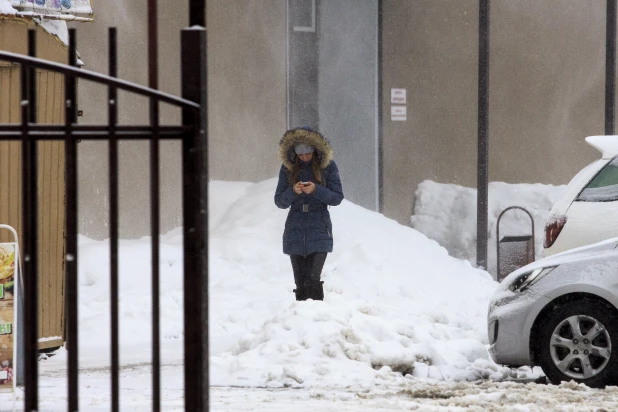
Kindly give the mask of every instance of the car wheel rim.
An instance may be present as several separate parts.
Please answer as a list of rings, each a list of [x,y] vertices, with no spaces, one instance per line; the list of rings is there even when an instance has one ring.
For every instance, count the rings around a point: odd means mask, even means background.
[[[609,333],[603,324],[593,317],[581,315],[565,318],[553,331],[549,345],[552,360],[559,371],[570,378],[584,380],[589,379],[599,374],[607,366],[612,352],[611,341]]]

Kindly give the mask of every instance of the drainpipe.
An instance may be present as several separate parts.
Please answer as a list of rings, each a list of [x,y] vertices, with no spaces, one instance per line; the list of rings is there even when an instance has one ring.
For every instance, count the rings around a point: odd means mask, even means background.
[[[605,135],[614,135],[615,131],[615,85],[616,63],[616,0],[607,0],[606,4],[607,8],[606,15],[606,76],[605,99]]]
[[[488,220],[488,123],[489,77],[489,22],[490,0],[480,0],[479,5],[479,50],[478,73],[478,137],[477,172],[477,267],[487,268]]]

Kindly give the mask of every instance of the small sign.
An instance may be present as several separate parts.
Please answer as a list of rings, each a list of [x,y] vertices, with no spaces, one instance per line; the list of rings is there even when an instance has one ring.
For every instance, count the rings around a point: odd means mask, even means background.
[[[15,301],[17,294],[15,291],[16,271],[16,267],[19,263],[17,251],[17,243],[0,243],[0,392],[13,391],[15,383],[13,377],[15,369],[14,363],[15,359]]]
[[[15,252],[16,251],[14,243],[0,243],[0,299],[12,300],[14,296]]]
[[[405,104],[407,103],[406,96],[406,89],[396,88],[392,88],[391,91],[391,103],[394,104]]]
[[[15,341],[14,328],[12,323],[14,319],[14,310],[13,301],[2,301],[0,304],[0,392],[13,391],[14,387],[13,375],[14,373],[14,355]]]
[[[391,121],[406,121],[407,119],[407,107],[405,106],[391,106]]]
[[[4,324],[0,323],[0,335],[8,335],[12,334],[12,324],[10,323],[6,323]]]

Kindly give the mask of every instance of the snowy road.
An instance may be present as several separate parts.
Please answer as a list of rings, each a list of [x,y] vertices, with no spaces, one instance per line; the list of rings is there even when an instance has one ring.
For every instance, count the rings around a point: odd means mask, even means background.
[[[603,390],[597,390],[573,383],[566,383],[559,386],[530,383],[481,381],[477,382],[448,382],[414,378],[408,378],[404,384],[375,386],[370,388],[351,387],[273,388],[254,388],[212,387],[210,393],[211,411],[241,412],[245,411],[298,412],[334,411],[338,412],[391,411],[535,411],[618,411],[618,387],[610,387]],[[121,369],[121,409],[138,412],[151,410],[150,396],[151,368],[144,365],[128,365]],[[81,411],[110,411],[109,370],[96,368],[83,371],[80,375],[80,401]],[[66,411],[66,375],[57,371],[42,371],[40,383],[40,411]],[[162,405],[164,411],[184,411],[182,365],[167,365],[162,367],[163,386]],[[7,395],[0,395],[0,411],[12,410],[12,403]],[[23,406],[23,391],[18,396],[18,411]]]
[[[425,382],[412,380],[406,387],[391,390],[381,389],[352,390],[318,389],[277,389],[211,388],[211,411],[263,411],[276,412],[293,411],[297,412],[334,411],[338,412],[401,411],[507,411],[618,411],[618,387],[613,387],[602,390],[597,390],[571,383],[567,383],[560,386],[518,383],[514,382],[449,383],[443,382]]]

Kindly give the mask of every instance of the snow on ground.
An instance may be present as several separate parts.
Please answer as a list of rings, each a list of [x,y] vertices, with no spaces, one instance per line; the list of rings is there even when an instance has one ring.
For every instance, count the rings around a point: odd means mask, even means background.
[[[509,369],[499,367],[491,361],[485,348],[487,301],[497,285],[487,273],[473,268],[469,263],[448,256],[446,250],[417,231],[346,201],[340,206],[330,208],[334,228],[335,250],[328,258],[323,272],[326,294],[325,302],[294,302],[292,273],[288,257],[281,253],[281,237],[287,210],[279,210],[273,204],[273,190],[277,181],[269,180],[246,187],[245,193],[231,204],[220,222],[213,222],[211,229],[211,275],[212,295],[211,330],[214,346],[227,351],[215,353],[212,359],[212,383],[217,385],[272,386],[372,385],[376,383],[391,383],[404,379],[402,374],[448,380],[502,379],[511,374]]]
[[[570,382],[558,386],[527,383],[483,381],[475,382],[450,382],[413,378],[393,387],[369,388],[358,387],[284,388],[210,387],[210,410],[214,412],[247,412],[251,411],[278,412],[359,412],[392,411],[453,412],[466,411],[510,411],[552,412],[557,411],[618,411],[618,387],[609,387],[603,390],[593,389]],[[121,373],[121,410],[151,411],[149,368],[143,366],[123,369]],[[110,410],[110,393],[101,389],[109,383],[109,371],[92,369],[83,372],[80,376],[80,410],[91,412],[106,412]],[[66,378],[60,374],[44,373],[39,390],[41,395],[39,411],[66,411],[66,403],[62,406],[62,399],[66,391]],[[182,389],[182,366],[163,366],[161,372],[167,382],[162,389],[162,411],[185,411]],[[12,411],[12,401],[0,395],[0,411]],[[17,399],[17,410],[23,410],[23,392],[19,391]]]
[[[464,259],[476,264],[476,226],[477,190],[453,184],[442,184],[427,180],[419,184],[416,194],[414,214],[411,218],[412,227],[434,240],[447,249],[450,255],[460,259]],[[544,235],[544,226],[553,205],[562,195],[566,187],[540,184],[509,184],[502,182],[491,182],[489,186],[488,209],[488,270],[495,278],[496,270],[496,250],[497,220],[501,212],[511,206],[520,206],[526,208],[533,216],[535,227],[535,250],[537,259],[542,258]],[[500,223],[500,236],[523,235],[531,235],[531,226],[529,216],[520,210],[511,210],[504,215]]]
[[[458,412],[469,411],[477,412],[492,411],[546,412],[551,411],[593,411],[597,412],[618,410],[618,387],[609,387],[604,390],[593,389],[572,382],[564,383],[559,386],[488,381],[475,383],[465,382],[441,382],[416,379],[408,381],[405,386],[392,389],[319,389],[302,391],[290,389],[277,390],[237,388],[212,388],[211,393],[211,410],[219,412],[250,411],[286,412],[292,410],[296,412],[362,412],[385,411]]]
[[[214,182],[210,184],[210,325],[211,385],[280,388],[306,388],[306,394],[352,389],[360,391],[403,390],[416,381],[460,382],[486,380],[494,381],[536,375],[525,369],[516,371],[494,364],[487,352],[486,312],[489,299],[497,285],[487,272],[473,268],[469,262],[450,257],[445,249],[419,232],[349,202],[330,209],[334,227],[335,251],[328,257],[323,273],[326,295],[324,302],[295,302],[293,277],[289,258],[282,253],[281,238],[287,211],[275,208],[273,201],[276,179],[256,183]],[[122,381],[122,404],[141,411],[147,409],[150,384],[151,305],[150,292],[150,238],[120,241],[120,325]],[[80,237],[79,259],[80,394],[90,410],[104,410],[109,401],[109,244]],[[182,240],[180,228],[161,237],[161,299],[163,390],[173,410],[182,399]],[[54,356],[40,362],[43,411],[60,410],[65,394],[66,352],[63,348]],[[221,389],[221,403],[229,395]]]

